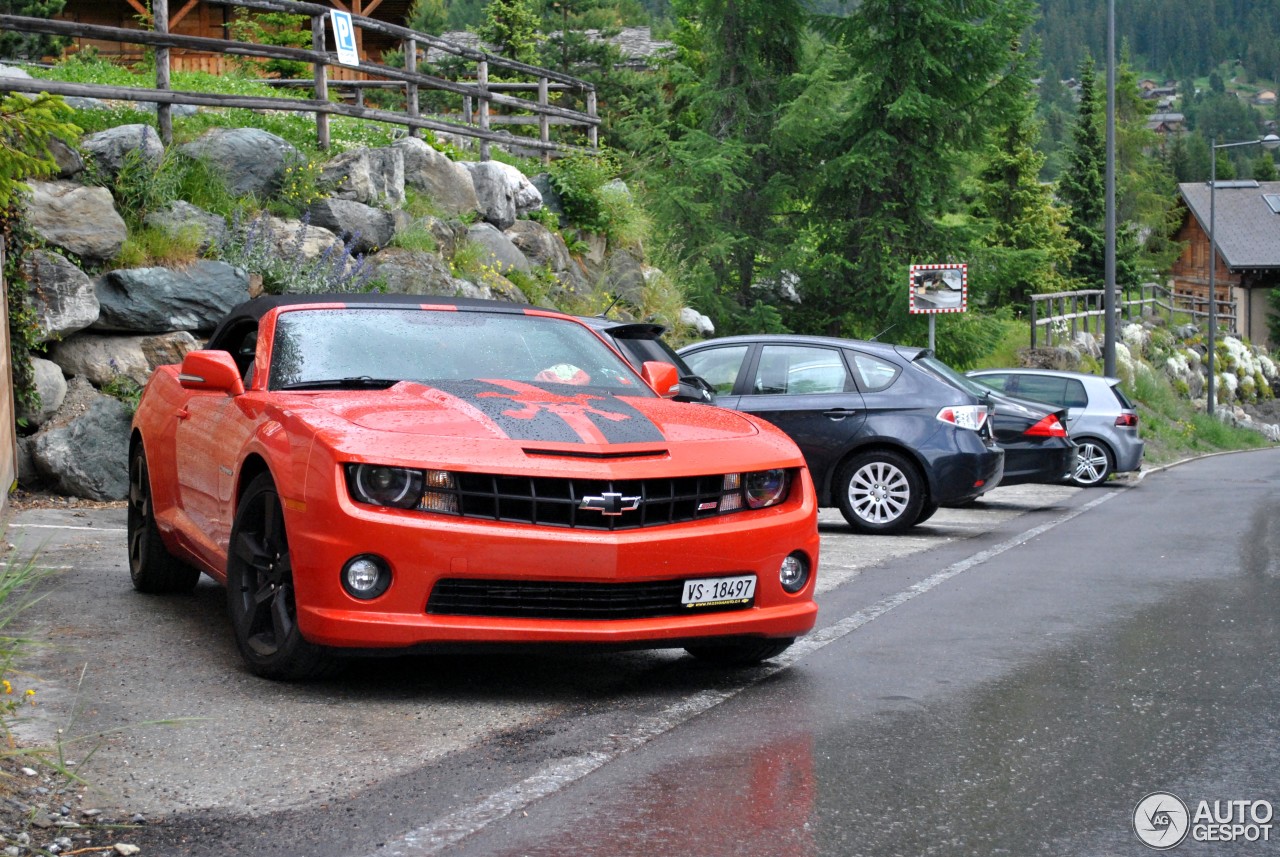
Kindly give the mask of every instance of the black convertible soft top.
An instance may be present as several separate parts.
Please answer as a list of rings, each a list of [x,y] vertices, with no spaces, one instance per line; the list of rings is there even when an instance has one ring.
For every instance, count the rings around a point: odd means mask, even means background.
[[[236,351],[249,333],[256,331],[258,323],[267,312],[278,307],[312,304],[339,304],[350,308],[415,307],[426,305],[456,307],[460,310],[481,310],[493,312],[522,313],[530,309],[538,309],[532,305],[502,301],[447,296],[368,293],[319,293],[306,294],[264,295],[244,302],[231,309],[218,325],[208,341],[206,349]]]

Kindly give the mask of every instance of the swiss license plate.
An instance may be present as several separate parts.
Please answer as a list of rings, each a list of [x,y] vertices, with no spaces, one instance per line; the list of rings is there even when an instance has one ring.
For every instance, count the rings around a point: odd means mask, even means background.
[[[683,587],[682,604],[688,608],[748,604],[753,600],[756,579],[754,575],[697,579],[686,580]]]

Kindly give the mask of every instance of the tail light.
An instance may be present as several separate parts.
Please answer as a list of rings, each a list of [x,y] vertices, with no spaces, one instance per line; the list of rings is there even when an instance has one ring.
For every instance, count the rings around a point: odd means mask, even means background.
[[[936,416],[938,420],[953,424],[957,427],[974,431],[979,431],[986,422],[988,415],[988,407],[981,405],[972,405],[970,406],[954,406],[941,409]]]
[[[1115,423],[1116,427],[1137,428],[1138,420],[1136,413],[1123,413],[1116,418]]]
[[[1024,434],[1029,436],[1048,437],[1067,437],[1067,432],[1056,414],[1049,414],[1026,430]]]

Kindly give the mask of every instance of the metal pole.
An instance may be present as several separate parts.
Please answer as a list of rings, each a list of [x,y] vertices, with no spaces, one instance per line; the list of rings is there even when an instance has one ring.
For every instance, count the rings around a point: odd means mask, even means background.
[[[1207,412],[1210,417],[1215,415],[1215,385],[1216,309],[1215,281],[1216,261],[1215,223],[1216,173],[1216,137],[1211,137],[1210,146],[1211,160],[1210,191],[1209,242],[1209,278],[1208,285],[1209,293],[1208,316],[1207,394]]]
[[[1105,276],[1104,310],[1105,326],[1104,349],[1104,373],[1108,378],[1116,375],[1116,337],[1117,331],[1116,308],[1116,179],[1115,146],[1116,127],[1115,118],[1116,103],[1115,94],[1115,0],[1108,0],[1107,16],[1107,105],[1106,128],[1106,169],[1105,260],[1104,264]]]
[[[935,321],[936,317],[933,313],[928,316],[929,327],[928,336],[929,334],[928,344],[929,350],[934,353],[935,349]]]

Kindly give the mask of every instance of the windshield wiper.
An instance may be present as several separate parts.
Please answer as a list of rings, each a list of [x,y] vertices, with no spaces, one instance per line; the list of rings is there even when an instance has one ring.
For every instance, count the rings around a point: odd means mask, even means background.
[[[279,389],[283,390],[330,389],[385,389],[399,383],[400,379],[373,378],[369,376],[354,376],[338,379],[325,379],[300,381],[284,385]]]

